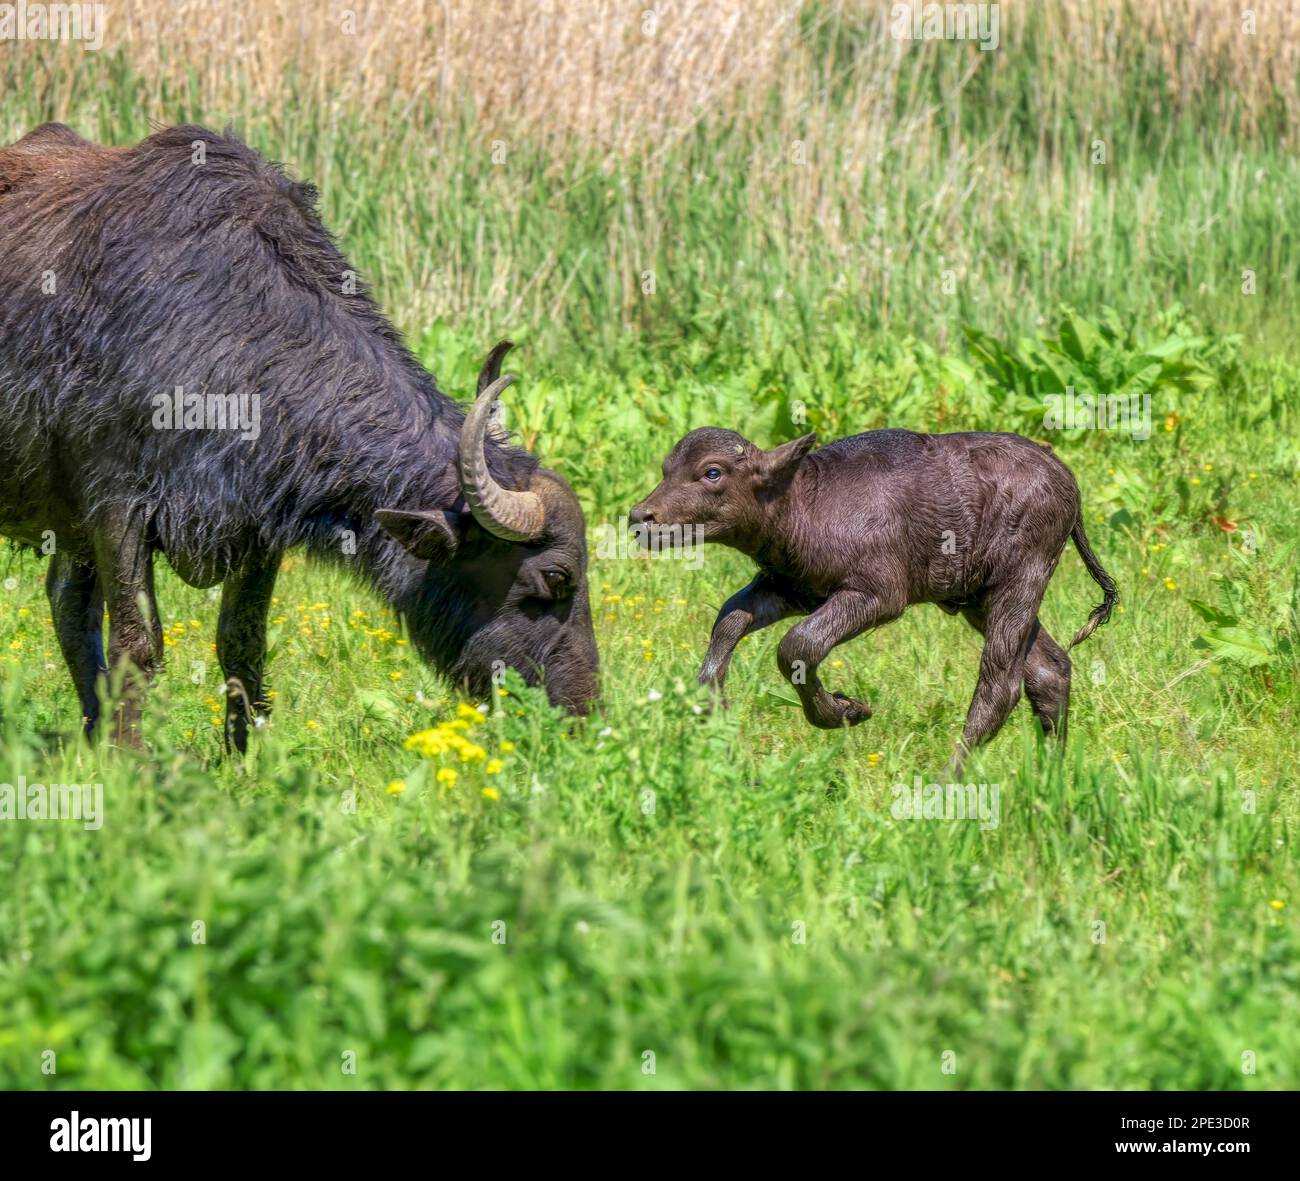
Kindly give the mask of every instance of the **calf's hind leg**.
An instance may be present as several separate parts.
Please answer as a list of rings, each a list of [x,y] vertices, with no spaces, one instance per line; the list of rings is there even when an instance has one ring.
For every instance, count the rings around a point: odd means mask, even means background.
[[[1071,662],[1069,656],[1036,618],[1029,649],[1025,659],[1023,682],[1026,695],[1045,735],[1064,743],[1067,730],[1071,676]],[[962,614],[974,628],[984,635],[985,625],[983,608],[968,608]]]
[[[1023,581],[991,591],[979,608],[968,608],[963,614],[985,637],[978,678],[960,741],[947,770],[954,779],[958,776],[969,752],[996,734],[1018,701],[1026,671],[1026,659],[1034,639],[1038,609],[1046,582],[1046,578]]]
[[[1067,733],[1071,672],[1071,662],[1067,653],[1037,620],[1034,637],[1025,662],[1024,682],[1025,692],[1045,734],[1063,744]]]

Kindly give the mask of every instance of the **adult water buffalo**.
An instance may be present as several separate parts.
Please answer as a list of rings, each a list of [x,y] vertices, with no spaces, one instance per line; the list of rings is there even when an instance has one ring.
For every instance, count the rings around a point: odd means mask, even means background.
[[[162,629],[153,590],[152,555],[160,550],[184,581],[198,588],[223,582],[217,653],[228,683],[227,742],[245,750],[248,727],[265,708],[263,689],[267,613],[281,556],[296,545],[357,570],[403,615],[417,651],[470,693],[484,694],[495,671],[512,666],[570,712],[585,712],[597,692],[598,661],[588,602],[584,516],[567,482],[491,428],[492,405],[511,378],[497,376],[509,342],[496,346],[483,368],[477,401],[468,415],[436,387],[361,285],[315,214],[313,193],[234,138],[194,126],[165,130],[128,149],[106,149],[50,123],[0,151],[0,534],[53,551],[47,586],[57,634],[81,701],[87,732],[99,718],[98,678],[121,665],[128,681],[116,722],[121,739],[138,740],[139,692],[162,661]],[[109,616],[107,660],[102,639],[105,608]]]

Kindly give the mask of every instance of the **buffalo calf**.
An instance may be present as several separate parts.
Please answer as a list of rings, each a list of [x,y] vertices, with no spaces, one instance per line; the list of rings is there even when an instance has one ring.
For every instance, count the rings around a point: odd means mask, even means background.
[[[912,603],[929,602],[966,619],[985,638],[976,687],[951,770],[959,771],[966,753],[998,732],[1024,689],[1044,732],[1064,740],[1069,698],[1071,660],[1038,620],[1039,603],[1069,538],[1105,595],[1069,646],[1078,644],[1109,618],[1119,594],[1087,542],[1074,475],[1048,448],[1016,434],[980,432],[928,435],[893,429],[863,433],[816,450],[812,433],[766,452],[731,430],[705,427],[686,435],[665,459],[661,484],[629,514],[643,546],[681,537],[685,526],[700,540],[723,543],[750,556],[760,568],[752,582],[722,605],[698,679],[721,693],[732,653],[742,637],[789,616],[804,615],[779,645],[779,667],[797,689],[807,721],[823,729],[857,724],[871,715],[869,705],[824,688],[817,669],[834,647],[896,618]]]

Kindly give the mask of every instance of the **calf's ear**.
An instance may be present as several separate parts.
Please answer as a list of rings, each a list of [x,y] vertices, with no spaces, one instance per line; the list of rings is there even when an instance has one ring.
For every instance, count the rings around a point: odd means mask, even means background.
[[[380,509],[375,512],[375,518],[383,529],[417,559],[432,561],[446,560],[454,556],[464,534],[466,514],[441,510],[427,511],[412,511],[389,509]]]
[[[763,477],[769,482],[777,483],[785,481],[792,477],[802,461],[817,443],[816,433],[811,433],[762,453],[761,460]]]

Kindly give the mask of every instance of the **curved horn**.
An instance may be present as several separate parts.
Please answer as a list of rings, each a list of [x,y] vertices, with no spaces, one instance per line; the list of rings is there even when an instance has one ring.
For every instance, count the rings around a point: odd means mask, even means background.
[[[512,341],[508,339],[503,339],[496,344],[485,359],[477,381],[476,397],[482,394],[486,388],[500,376],[501,365],[506,355],[514,346]]]
[[[479,394],[463,425],[460,440],[459,466],[462,495],[479,525],[498,538],[514,542],[532,541],[540,536],[544,526],[544,507],[539,495],[531,491],[521,492],[503,488],[491,475],[486,459],[485,444],[494,405],[501,392],[515,380],[512,374],[491,381]],[[499,344],[485,364],[484,373],[499,365],[505,350]]]

